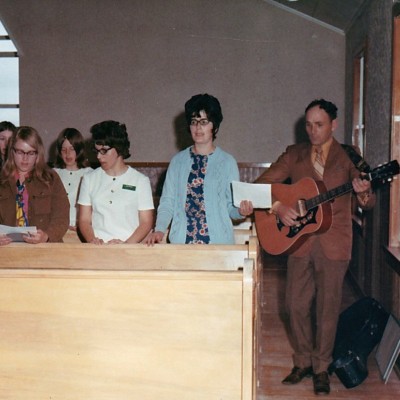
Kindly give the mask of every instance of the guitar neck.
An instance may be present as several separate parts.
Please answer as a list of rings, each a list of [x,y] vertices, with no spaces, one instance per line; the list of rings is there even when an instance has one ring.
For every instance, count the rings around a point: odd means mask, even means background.
[[[352,191],[353,187],[351,182],[342,185],[328,191],[320,194],[312,198],[305,201],[306,210],[308,211],[309,210],[316,207],[321,204],[328,202],[334,199]]]

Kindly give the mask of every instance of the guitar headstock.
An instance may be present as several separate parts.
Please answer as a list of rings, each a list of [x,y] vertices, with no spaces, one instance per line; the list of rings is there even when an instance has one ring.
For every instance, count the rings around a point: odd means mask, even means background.
[[[399,164],[397,160],[393,160],[388,163],[379,166],[370,171],[369,176],[369,180],[374,182],[376,184],[383,184],[387,182],[391,182],[394,176],[398,175],[400,173],[400,169]]]

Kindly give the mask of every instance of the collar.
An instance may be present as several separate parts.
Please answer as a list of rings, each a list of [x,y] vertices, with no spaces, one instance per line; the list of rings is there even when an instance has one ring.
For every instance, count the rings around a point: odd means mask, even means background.
[[[322,149],[322,158],[324,162],[325,162],[328,156],[330,148],[333,142],[333,137],[331,137],[328,141],[324,143],[320,146],[317,146],[313,145],[312,148],[312,158],[315,159],[315,152],[314,150],[318,147]]]

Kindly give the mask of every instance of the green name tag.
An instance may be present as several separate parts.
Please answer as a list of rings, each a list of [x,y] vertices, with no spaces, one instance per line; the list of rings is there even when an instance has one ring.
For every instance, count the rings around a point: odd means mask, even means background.
[[[123,184],[122,189],[134,191],[136,190],[136,186],[129,185],[125,184]]]

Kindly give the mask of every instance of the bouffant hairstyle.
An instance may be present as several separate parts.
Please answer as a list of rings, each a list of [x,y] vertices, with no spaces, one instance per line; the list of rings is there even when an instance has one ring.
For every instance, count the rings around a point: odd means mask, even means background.
[[[191,120],[195,117],[200,117],[200,112],[204,111],[207,116],[207,119],[213,123],[213,139],[215,139],[221,123],[223,118],[221,107],[219,102],[217,98],[211,95],[207,94],[199,94],[190,98],[185,104],[185,115],[187,123],[190,127]]]
[[[93,144],[101,146],[108,146],[116,149],[117,153],[124,159],[130,157],[130,151],[129,153],[130,143],[126,129],[126,125],[112,120],[108,120],[96,124],[91,127],[90,131],[92,135]]]

